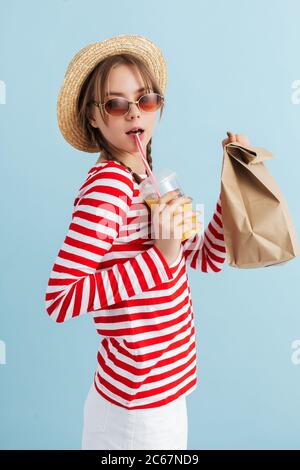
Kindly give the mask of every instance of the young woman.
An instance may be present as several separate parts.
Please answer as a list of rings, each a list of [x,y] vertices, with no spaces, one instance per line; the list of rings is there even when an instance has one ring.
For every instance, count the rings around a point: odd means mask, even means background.
[[[73,214],[65,239],[52,268],[45,297],[47,314],[58,324],[88,312],[92,316],[97,331],[102,338],[97,355],[98,365],[85,403],[82,449],[186,449],[188,429],[186,398],[196,387],[196,350],[193,307],[185,265],[205,273],[221,271],[225,258],[225,247],[223,235],[220,197],[212,218],[203,235],[198,232],[192,237],[181,242],[180,225],[183,205],[192,199],[170,192],[162,196],[153,210],[157,217],[159,229],[153,239],[148,207],[140,197],[139,183],[147,175],[132,133],[134,128],[144,129],[140,137],[150,165],[152,169],[151,145],[157,110],[162,114],[166,81],[166,65],[160,50],[145,37],[120,35],[86,47],[77,53],[69,65],[58,99],[58,123],[64,137],[75,148],[89,152],[101,152],[97,162],[88,172],[75,198]],[[231,134],[222,142],[223,146],[230,140],[242,141],[242,137]],[[169,239],[162,237],[165,224],[169,224]],[[196,214],[192,212],[186,218]]]

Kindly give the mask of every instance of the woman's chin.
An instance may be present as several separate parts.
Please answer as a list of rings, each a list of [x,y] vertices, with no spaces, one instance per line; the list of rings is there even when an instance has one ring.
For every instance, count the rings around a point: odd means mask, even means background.
[[[137,142],[135,137],[128,137],[128,142],[126,142],[126,147],[130,148],[131,150],[134,148],[136,148],[138,151],[138,147]],[[145,149],[150,139],[149,139],[147,135],[144,135],[140,140],[142,147]]]

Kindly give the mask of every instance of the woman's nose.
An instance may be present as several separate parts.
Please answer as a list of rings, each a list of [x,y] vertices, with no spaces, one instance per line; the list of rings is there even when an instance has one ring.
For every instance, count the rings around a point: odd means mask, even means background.
[[[137,103],[132,103],[129,105],[128,116],[132,116],[139,115],[140,113],[140,111]]]

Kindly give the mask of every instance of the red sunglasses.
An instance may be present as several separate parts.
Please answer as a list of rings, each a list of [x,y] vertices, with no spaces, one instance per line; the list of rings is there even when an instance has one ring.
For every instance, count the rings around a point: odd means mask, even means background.
[[[105,112],[110,115],[115,116],[121,116],[127,114],[130,108],[130,104],[137,104],[138,108],[142,111],[147,112],[153,112],[160,108],[164,101],[164,97],[159,94],[150,92],[144,95],[139,98],[139,100],[131,102],[126,99],[121,97],[110,99],[103,103],[92,101],[93,104],[99,107],[104,107]]]

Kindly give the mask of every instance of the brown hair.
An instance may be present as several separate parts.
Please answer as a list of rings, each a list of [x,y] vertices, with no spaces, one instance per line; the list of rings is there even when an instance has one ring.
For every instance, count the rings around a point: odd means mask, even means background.
[[[120,153],[119,149],[107,141],[99,129],[92,126],[89,121],[90,113],[90,108],[92,100],[104,102],[105,96],[105,88],[107,79],[112,68],[123,64],[136,66],[141,74],[146,92],[152,91],[163,96],[162,90],[153,74],[147,65],[142,60],[135,56],[128,53],[123,53],[110,56],[99,63],[88,76],[82,86],[79,95],[77,105],[79,121],[88,140],[100,150],[105,159],[119,162],[129,170],[137,183],[139,184],[142,180],[137,173],[136,173],[117,158]],[[146,146],[146,154],[148,163],[152,171],[152,164],[151,149],[152,137]],[[108,118],[102,107],[98,107],[104,122],[107,124]],[[160,120],[162,115],[164,105],[163,101],[160,111]]]

